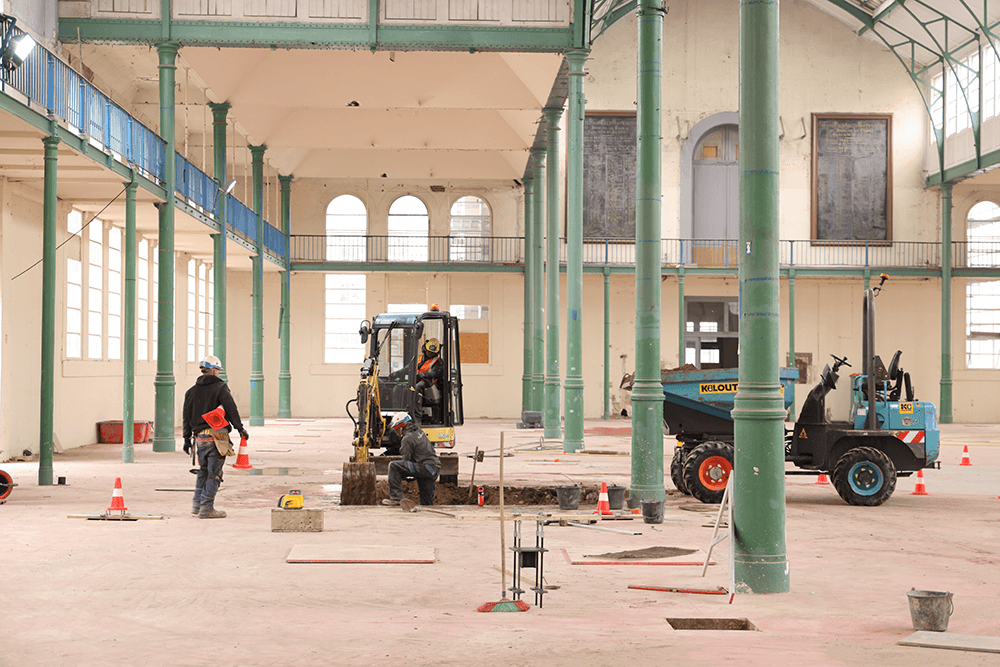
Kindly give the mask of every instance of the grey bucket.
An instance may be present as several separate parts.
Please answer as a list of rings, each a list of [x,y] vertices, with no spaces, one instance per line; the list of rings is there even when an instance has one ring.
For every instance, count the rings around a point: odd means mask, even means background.
[[[642,515],[645,523],[654,524],[658,524],[663,522],[664,512],[664,501],[649,499],[644,499],[640,502]]]
[[[560,486],[556,487],[557,498],[560,510],[574,510],[578,509],[581,493],[581,487],[577,485],[571,486]]]
[[[925,591],[912,588],[907,593],[912,622],[914,630],[943,632],[947,630],[949,619],[954,610],[953,597],[952,592]]]
[[[619,510],[623,509],[625,501],[625,495],[626,487],[617,485],[612,485],[607,487],[609,503],[609,508],[612,510]]]

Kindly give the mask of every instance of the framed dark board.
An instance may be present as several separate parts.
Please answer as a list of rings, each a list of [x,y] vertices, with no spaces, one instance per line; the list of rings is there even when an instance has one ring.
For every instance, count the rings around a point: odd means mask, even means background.
[[[812,114],[813,139],[812,178],[812,239],[817,240],[846,241],[892,241],[892,116],[887,114]]]
[[[584,122],[583,143],[583,237],[588,238],[635,238],[636,164],[636,114],[632,112],[597,112],[587,114]]]

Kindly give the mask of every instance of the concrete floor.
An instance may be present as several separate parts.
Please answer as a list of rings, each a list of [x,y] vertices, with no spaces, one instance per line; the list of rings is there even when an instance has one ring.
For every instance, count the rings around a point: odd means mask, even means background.
[[[121,464],[121,446],[94,445],[55,455],[55,476],[66,476],[67,486],[37,487],[37,461],[2,463],[19,485],[0,509],[0,574],[3,608],[0,618],[0,666],[89,665],[475,665],[706,665],[998,665],[1000,655],[897,646],[912,630],[905,593],[912,587],[954,592],[955,609],[948,633],[1000,636],[1000,426],[943,426],[942,470],[925,471],[928,496],[913,496],[914,477],[901,479],[895,495],[881,508],[850,507],[811,477],[788,477],[786,523],[791,593],[771,596],[710,596],[632,590],[629,584],[709,588],[728,585],[728,542],[717,547],[706,579],[692,566],[571,566],[564,551],[589,554],[657,546],[705,549],[712,533],[703,511],[692,511],[692,498],[669,494],[664,523],[654,527],[638,520],[607,525],[642,531],[640,536],[558,526],[545,528],[545,579],[559,588],[546,594],[543,608],[521,613],[476,613],[477,605],[500,598],[500,534],[497,520],[464,520],[381,507],[339,507],[340,465],[350,456],[350,421],[269,422],[252,430],[250,461],[263,475],[228,473],[216,506],[230,513],[225,520],[203,521],[189,516],[190,493],[170,490],[194,486],[184,452],[152,454],[149,444],[136,446],[135,464]],[[630,448],[629,421],[587,421],[587,449],[609,454],[563,455],[559,449],[539,449],[539,431],[517,431],[512,421],[474,420],[459,429],[459,453],[498,448],[501,430],[514,456],[505,458],[506,484],[569,484],[564,475],[585,483],[629,482],[630,464]],[[286,555],[295,546],[377,545],[434,549],[434,564],[287,564]],[[271,533],[270,514],[280,494],[301,488],[308,507],[325,509],[324,533]],[[124,502],[132,514],[160,514],[165,518],[124,523],[70,519],[70,514],[103,512],[110,504],[115,477],[122,477]],[[760,631],[672,630],[666,618],[748,618]],[[490,457],[477,467],[476,480],[497,484],[499,457]],[[442,508],[462,516],[498,515],[496,507]],[[460,484],[468,484],[472,460],[461,458]],[[959,467],[964,444],[970,445],[972,467]],[[526,539],[534,541],[534,523],[525,523]],[[667,465],[673,440],[666,437]]]

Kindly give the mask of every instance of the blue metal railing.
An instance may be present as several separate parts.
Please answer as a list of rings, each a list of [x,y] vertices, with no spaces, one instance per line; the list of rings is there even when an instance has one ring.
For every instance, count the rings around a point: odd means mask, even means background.
[[[165,141],[152,130],[145,126],[57,57],[39,44],[30,53],[19,68],[5,73],[5,78],[0,76],[0,90],[7,92],[12,89],[24,97],[28,105],[43,108],[46,113],[67,124],[71,130],[82,135],[103,150],[111,153],[118,161],[135,167],[142,176],[162,184],[165,177]],[[175,156],[176,177],[175,190],[185,202],[198,208],[207,215],[214,216],[218,183],[179,154]],[[256,216],[243,204],[229,194],[229,226],[251,241],[255,241]],[[287,244],[283,234],[265,234],[265,248],[277,257],[284,257]],[[16,26],[13,35],[24,34]]]
[[[265,222],[263,232],[265,249],[280,258],[285,258],[287,245],[285,234],[279,229],[269,223]]]
[[[232,229],[243,236],[248,240],[252,242],[256,242],[256,221],[257,217],[254,211],[238,200],[232,195],[227,195],[228,206],[227,210],[228,214],[227,222]]]
[[[299,263],[346,262],[384,262],[403,261],[447,263],[523,264],[525,239],[518,237],[420,237],[342,235],[291,235],[290,260]],[[934,242],[837,242],[806,240],[780,240],[779,259],[781,267],[821,268],[936,269],[941,267],[941,244]],[[737,269],[740,255],[738,242],[730,240],[682,239],[662,239],[661,244],[662,265],[728,269]],[[635,266],[635,241],[630,239],[588,239],[583,240],[583,264]],[[1000,267],[1000,241],[953,242],[953,265],[957,267]],[[560,239],[560,263],[567,261],[565,239]]]

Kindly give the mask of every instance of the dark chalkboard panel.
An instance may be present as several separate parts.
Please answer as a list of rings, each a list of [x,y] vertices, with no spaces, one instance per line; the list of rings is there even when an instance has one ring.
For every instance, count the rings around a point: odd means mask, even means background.
[[[891,115],[813,114],[812,223],[813,238],[818,240],[891,241],[892,190],[891,173]]]
[[[636,162],[636,114],[587,114],[584,125],[583,142],[583,177],[584,185],[583,218],[583,237],[588,238],[635,238]]]

